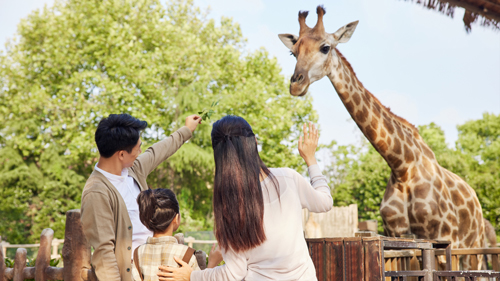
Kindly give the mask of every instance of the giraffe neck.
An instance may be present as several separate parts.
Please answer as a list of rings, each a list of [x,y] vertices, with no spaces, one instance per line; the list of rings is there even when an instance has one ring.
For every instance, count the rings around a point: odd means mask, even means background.
[[[409,166],[420,158],[421,153],[425,153],[428,158],[435,160],[434,154],[423,141],[415,127],[402,118],[398,117],[387,108],[381,104],[379,100],[363,87],[357,78],[352,68],[349,63],[338,50],[334,49],[337,53],[336,58],[332,56],[331,70],[328,76],[343,103],[351,116],[366,137],[388,164],[396,177],[405,177],[407,171]],[[337,57],[339,63],[334,63]]]

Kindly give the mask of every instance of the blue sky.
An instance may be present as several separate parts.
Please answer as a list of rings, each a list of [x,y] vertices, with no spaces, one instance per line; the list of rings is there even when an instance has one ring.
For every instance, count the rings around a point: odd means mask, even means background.
[[[324,19],[326,32],[334,32],[343,25],[355,20],[360,21],[350,41],[337,47],[350,62],[362,84],[395,113],[417,126],[434,122],[444,129],[448,143],[453,145],[457,138],[456,126],[468,120],[481,118],[483,112],[500,114],[500,32],[474,24],[470,35],[465,32],[462,21],[463,9],[457,9],[453,19],[410,2],[398,0],[349,0],[325,1],[314,3],[310,1],[220,0],[195,0],[195,4],[205,9],[210,6],[211,10],[210,17],[218,19],[222,16],[231,17],[240,24],[243,34],[247,39],[247,50],[251,51],[263,47],[268,50],[270,56],[275,56],[282,67],[282,73],[289,78],[294,70],[295,60],[278,38],[279,33],[298,33],[297,14],[299,10],[309,10],[308,25],[313,26],[316,21],[315,6],[323,3],[327,11]],[[314,99],[314,106],[320,115],[321,143],[327,143],[334,139],[341,144],[358,143],[362,135],[347,112],[329,81],[325,78],[311,85],[309,91]],[[54,2],[51,0],[0,0],[0,51],[7,39],[12,37],[21,18],[26,17],[32,10]]]

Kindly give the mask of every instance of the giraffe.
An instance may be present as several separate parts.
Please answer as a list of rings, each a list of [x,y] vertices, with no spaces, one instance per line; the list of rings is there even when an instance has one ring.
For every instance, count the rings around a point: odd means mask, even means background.
[[[354,21],[342,27],[334,33],[326,33],[323,24],[323,16],[326,10],[321,6],[317,6],[318,21],[313,28],[308,27],[305,22],[308,12],[299,12],[299,36],[291,34],[279,34],[279,38],[297,59],[295,70],[290,82],[290,93],[294,96],[302,96],[306,94],[310,84],[326,76],[329,78],[345,107],[362,132],[390,167],[391,173],[380,208],[385,234],[394,237],[404,234],[415,234],[418,238],[447,240],[451,241],[453,248],[481,248],[485,246],[484,224],[481,205],[474,190],[460,177],[440,166],[433,152],[420,136],[417,128],[404,119],[394,114],[363,86],[356,76],[351,65],[336,48],[337,44],[348,42],[359,21]]]

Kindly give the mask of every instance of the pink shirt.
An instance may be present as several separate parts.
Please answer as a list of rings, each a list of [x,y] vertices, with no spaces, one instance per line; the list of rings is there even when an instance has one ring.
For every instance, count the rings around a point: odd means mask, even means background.
[[[191,281],[228,281],[243,280],[247,281],[260,280],[317,280],[314,266],[310,257],[304,237],[304,231],[302,225],[302,209],[306,208],[313,212],[327,212],[333,207],[333,201],[328,184],[317,165],[309,166],[310,183],[294,170],[287,168],[274,168],[270,171],[276,178],[279,184],[281,203],[269,177],[262,182],[264,199],[264,224],[267,240],[262,244],[255,248],[245,252],[237,254],[232,251],[222,251],[225,265],[200,271],[193,271],[191,275]]]

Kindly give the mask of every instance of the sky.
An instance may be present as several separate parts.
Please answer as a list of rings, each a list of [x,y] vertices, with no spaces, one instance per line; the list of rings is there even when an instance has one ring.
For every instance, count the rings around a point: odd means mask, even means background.
[[[306,23],[312,27],[316,22],[316,5],[323,4],[327,12],[324,18],[325,30],[331,33],[350,22],[359,20],[359,24],[349,42],[337,46],[351,64],[363,85],[396,114],[416,125],[424,125],[433,122],[443,128],[448,145],[453,147],[458,135],[456,126],[470,120],[481,118],[484,112],[500,114],[500,32],[474,24],[471,33],[466,34],[462,20],[464,9],[456,9],[454,19],[424,8],[410,1],[394,0],[340,0],[319,2],[292,0],[283,1],[249,0],[194,0],[195,4],[203,9],[211,8],[209,17],[219,21],[222,16],[231,18],[240,25],[243,35],[247,39],[246,50],[251,52],[262,47],[266,49],[271,57],[276,57],[282,68],[282,74],[289,78],[294,73],[295,59],[277,37],[279,33],[291,33],[298,34],[299,28],[297,16],[299,10],[310,10]],[[319,115],[319,124],[321,129],[320,142],[326,144],[334,140],[341,144],[358,144],[362,137],[361,133],[343,105],[329,80],[325,78],[311,85],[308,94],[313,96],[313,105]],[[33,10],[51,4],[54,0],[0,0],[0,50],[4,49],[5,42],[15,34],[17,24]]]

